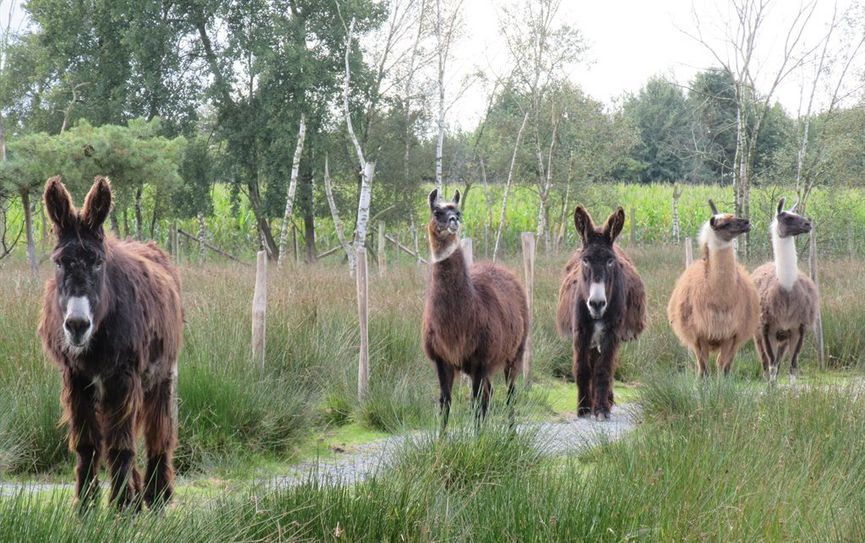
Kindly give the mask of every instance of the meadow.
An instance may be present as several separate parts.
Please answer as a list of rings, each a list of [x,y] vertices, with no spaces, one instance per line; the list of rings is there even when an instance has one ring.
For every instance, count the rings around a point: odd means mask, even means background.
[[[628,392],[616,398],[640,403],[643,423],[628,437],[575,456],[547,458],[537,454],[530,435],[512,436],[494,415],[480,437],[469,431],[468,387],[461,385],[455,399],[456,428],[443,440],[420,438],[402,448],[391,466],[368,482],[325,486],[313,481],[285,490],[264,489],[250,482],[283,472],[295,462],[330,454],[335,443],[358,443],[386,435],[436,427],[437,380],[420,347],[420,319],[428,271],[407,256],[389,252],[389,267],[382,275],[371,262],[370,291],[371,391],[363,402],[356,398],[357,347],[355,284],[339,258],[271,270],[268,295],[267,357],[263,370],[250,362],[253,268],[220,262],[182,264],[186,324],[179,379],[180,444],[176,461],[181,483],[178,501],[164,517],[118,518],[102,512],[82,521],[74,517],[69,491],[0,497],[0,539],[77,541],[86,534],[91,541],[162,540],[375,540],[498,541],[505,532],[515,540],[582,539],[618,541],[791,540],[859,540],[865,537],[865,459],[854,453],[865,446],[865,398],[858,380],[865,361],[865,292],[855,272],[864,262],[855,255],[828,254],[819,261],[828,369],[818,370],[812,336],[806,340],[801,361],[805,386],[792,392],[785,386],[768,394],[751,344],[738,354],[731,380],[698,386],[690,356],[678,343],[665,319],[666,301],[685,260],[682,247],[648,239],[645,233],[634,246],[624,239],[648,289],[649,325],[640,340],[626,345],[615,377]],[[0,479],[72,482],[72,462],[59,420],[59,373],[44,359],[35,331],[47,265],[34,281],[18,259],[0,270]],[[550,420],[576,411],[569,343],[555,335],[553,316],[561,272],[574,240],[560,254],[540,255],[536,264],[533,342],[535,386],[519,395],[520,420]],[[468,235],[474,227],[471,206],[480,204],[480,190],[466,209]],[[510,250],[504,264],[520,270],[519,254]],[[700,217],[700,193],[684,207]],[[504,400],[499,377],[493,402]],[[752,269],[765,257],[756,253],[747,265]],[[476,241],[476,259],[484,256]]]

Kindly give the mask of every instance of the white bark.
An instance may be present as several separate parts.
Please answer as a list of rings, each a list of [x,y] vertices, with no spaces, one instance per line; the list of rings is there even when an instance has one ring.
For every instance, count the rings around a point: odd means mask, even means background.
[[[302,154],[306,132],[305,114],[301,113],[296,146],[294,154],[290,179],[287,195],[282,225],[279,242],[278,266],[282,266],[287,246],[289,227],[293,211],[293,207],[295,199],[300,162]]]
[[[520,128],[517,134],[504,193],[503,198],[499,224],[496,235],[492,258],[494,262],[497,256],[505,220],[509,194],[512,183],[516,160],[523,133],[529,117],[529,111],[525,112]]]
[[[329,160],[327,156],[325,158],[324,183],[326,196],[339,242],[345,253],[349,264],[350,273],[353,277],[356,267],[356,257],[353,249],[351,245],[347,240],[345,234],[344,225],[341,219],[333,196],[332,185],[329,169]]]

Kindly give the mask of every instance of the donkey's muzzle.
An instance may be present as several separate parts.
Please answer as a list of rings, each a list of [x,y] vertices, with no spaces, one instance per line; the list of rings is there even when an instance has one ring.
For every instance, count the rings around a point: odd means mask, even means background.
[[[75,346],[80,346],[84,344],[88,338],[92,324],[89,318],[81,316],[69,316],[64,322],[64,328],[68,336],[70,343]]]

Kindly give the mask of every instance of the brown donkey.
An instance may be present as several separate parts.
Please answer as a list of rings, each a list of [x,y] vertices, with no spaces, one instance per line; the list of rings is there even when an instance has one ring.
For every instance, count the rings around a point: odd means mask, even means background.
[[[468,267],[460,246],[459,232],[462,219],[459,190],[451,202],[441,202],[436,189],[429,194],[430,218],[428,232],[432,261],[431,285],[427,293],[422,326],[423,348],[428,358],[436,365],[440,386],[441,429],[446,429],[450,407],[452,386],[456,371],[461,371],[472,378],[472,396],[478,422],[485,416],[491,393],[490,377],[502,369],[508,384],[508,402],[513,423],[513,398],[515,391],[515,380],[520,369],[528,331],[528,305],[524,288],[510,271],[491,263],[478,263]]]
[[[64,419],[69,425],[69,446],[77,454],[76,493],[81,509],[97,501],[99,487],[97,477],[102,457],[106,458],[111,476],[111,501],[119,507],[139,509],[142,482],[135,465],[136,437],[143,430],[148,459],[142,499],[152,508],[159,508],[171,498],[174,476],[172,458],[177,439],[176,399],[177,361],[183,326],[179,274],[165,253],[152,243],[122,242],[105,235],[102,226],[113,204],[109,180],[97,176],[80,212],[74,208],[72,199],[58,176],[48,180],[43,197],[58,242],[51,257],[56,265],[55,276],[46,282],[42,312],[38,330],[46,354],[62,370]]]
[[[644,286],[637,270],[624,252],[615,242],[624,225],[625,215],[621,207],[611,214],[601,229],[597,228],[587,210],[578,205],[574,215],[576,229],[582,239],[582,248],[573,255],[566,266],[565,275],[560,287],[557,310],[557,327],[560,335],[573,339],[573,370],[578,392],[578,417],[593,414],[599,419],[608,419],[613,401],[612,383],[621,342],[635,339],[644,330],[646,318],[646,300]]]

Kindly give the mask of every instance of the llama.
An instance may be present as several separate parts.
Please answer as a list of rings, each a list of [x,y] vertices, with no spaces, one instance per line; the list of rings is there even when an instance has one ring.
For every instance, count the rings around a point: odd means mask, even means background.
[[[768,381],[773,384],[777,377],[778,367],[786,351],[792,346],[790,373],[791,380],[795,380],[798,367],[798,359],[806,330],[815,326],[819,305],[819,294],[815,283],[798,269],[795,236],[811,231],[811,221],[795,213],[796,204],[788,212],[783,209],[785,201],[782,197],[778,204],[776,215],[770,227],[770,232],[775,262],[767,263],[757,268],[752,275],[760,300],[760,322],[754,337]]]
[[[577,413],[581,418],[592,414],[598,419],[608,419],[613,402],[612,382],[621,342],[635,339],[644,330],[646,319],[646,297],[643,283],[634,265],[615,241],[624,226],[625,214],[621,207],[611,214],[601,229],[597,228],[590,215],[581,205],[574,212],[575,227],[582,240],[582,248],[573,255],[566,266],[564,278],[560,287],[557,310],[557,327],[560,335],[573,339],[573,372],[578,391]]]
[[[507,402],[512,419],[516,377],[521,368],[529,321],[527,298],[524,288],[510,271],[492,263],[475,263],[468,267],[460,245],[459,232],[461,224],[460,194],[457,190],[452,202],[442,202],[435,188],[428,199],[431,214],[428,229],[432,268],[423,317],[422,334],[424,352],[436,367],[440,386],[441,430],[446,430],[450,410],[452,386],[456,372],[460,371],[472,378],[472,400],[478,423],[486,414],[492,390],[490,378],[502,369],[508,386]]]
[[[63,378],[62,401],[69,430],[69,447],[77,456],[76,495],[81,511],[98,502],[98,470],[103,457],[107,460],[111,481],[110,500],[119,508],[140,509],[141,478],[134,464],[138,431],[143,431],[148,456],[142,500],[152,509],[162,508],[172,497],[174,474],[172,460],[177,438],[176,402],[177,360],[183,329],[179,274],[167,255],[152,243],[122,242],[104,234],[103,224],[113,204],[109,179],[97,176],[79,213],[59,177],[52,177],[45,186],[44,202],[58,242],[51,257],[57,266],[54,277],[47,280],[38,330],[45,353],[60,368]]]
[[[750,221],[732,215],[719,213],[714,203],[708,200],[713,214],[702,228],[700,238],[702,258],[696,261],[678,278],[670,299],[667,310],[668,317],[674,331],[681,342],[696,354],[700,376],[708,377],[708,359],[711,353],[718,352],[717,367],[727,376],[738,349],[754,334],[759,317],[759,301],[756,289],[750,276],[742,266],[737,263],[732,243],[736,237],[750,230]]]

